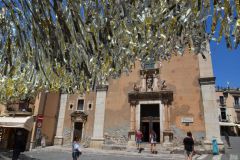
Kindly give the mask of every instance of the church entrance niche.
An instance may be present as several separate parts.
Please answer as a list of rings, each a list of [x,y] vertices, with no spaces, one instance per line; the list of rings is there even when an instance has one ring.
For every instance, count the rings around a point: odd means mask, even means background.
[[[160,121],[159,108],[159,104],[141,104],[140,115],[140,128],[143,134],[143,142],[149,142],[149,134],[151,130],[154,130],[157,136],[157,142],[160,142]]]
[[[73,141],[75,137],[78,137],[80,141],[82,138],[82,137],[83,123],[81,122],[75,122],[74,125],[74,130]]]

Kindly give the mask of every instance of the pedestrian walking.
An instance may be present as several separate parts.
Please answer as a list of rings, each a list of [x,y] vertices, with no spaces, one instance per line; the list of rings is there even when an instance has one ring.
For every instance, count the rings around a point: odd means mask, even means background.
[[[82,153],[79,141],[79,138],[78,137],[74,137],[74,140],[72,144],[72,156],[73,160],[79,160],[79,158]]]
[[[42,135],[41,140],[41,145],[43,149],[46,145],[46,139],[45,135]]]
[[[187,133],[187,137],[185,137],[183,141],[185,153],[186,160],[192,160],[192,158],[194,150],[194,141],[192,137],[192,133],[190,131],[188,132]]]
[[[224,132],[225,141],[227,142],[228,148],[232,148],[231,147],[229,136],[227,132]]]
[[[13,153],[12,160],[18,160],[18,158],[20,154],[20,153],[25,151],[25,138],[22,130],[17,130],[15,134],[14,145],[13,149]]]
[[[153,154],[157,154],[156,147],[156,145],[157,141],[156,143],[157,136],[154,130],[151,130],[151,131],[149,135],[149,139],[151,146],[151,153]]]
[[[141,131],[139,130],[141,129],[137,130],[135,134],[136,140],[137,150],[138,148],[139,152],[140,154],[142,150],[141,146],[143,135]]]

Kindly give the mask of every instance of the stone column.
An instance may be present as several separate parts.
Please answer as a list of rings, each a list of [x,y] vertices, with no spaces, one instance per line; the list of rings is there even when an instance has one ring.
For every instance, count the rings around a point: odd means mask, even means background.
[[[90,146],[94,148],[102,148],[102,147],[104,140],[103,134],[104,132],[104,125],[105,111],[105,107],[106,95],[108,87],[109,86],[99,86],[101,87],[97,87],[96,105],[95,112],[94,126],[93,131],[93,137],[92,137]]]
[[[134,102],[135,103],[131,103],[130,106],[130,112],[131,110],[130,114],[131,112],[130,117],[130,130],[128,134],[128,146],[134,146],[135,144],[135,132],[137,128],[136,127],[136,103]]]
[[[54,140],[54,145],[62,145],[63,143],[63,137],[64,139],[63,134],[64,119],[65,117],[65,111],[67,107],[66,105],[67,105],[68,94],[61,94],[60,99],[60,105],[58,118],[57,123],[56,137],[55,135]]]
[[[165,113],[164,106],[160,101],[159,106],[159,110],[160,114],[159,112],[160,118],[160,143],[163,143],[163,133],[165,126],[164,128],[165,119],[165,115],[164,111]]]
[[[205,145],[206,149],[211,149],[211,139],[216,138],[219,145],[220,149],[223,147],[220,135],[220,130],[218,116],[218,111],[216,99],[215,94],[215,77],[213,76],[212,63],[211,64],[210,47],[208,41],[207,43],[207,50],[204,54],[206,58],[207,59],[203,59],[202,55],[198,55],[199,64],[200,76],[199,80],[201,89],[201,93],[202,97],[204,114],[205,130],[206,130]]]
[[[130,131],[134,132],[136,129],[136,105],[132,104],[131,103],[131,107],[130,111],[131,109],[131,114],[130,127]]]

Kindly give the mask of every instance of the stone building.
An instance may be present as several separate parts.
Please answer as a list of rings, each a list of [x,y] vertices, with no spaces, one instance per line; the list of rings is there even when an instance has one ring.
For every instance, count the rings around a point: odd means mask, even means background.
[[[187,131],[191,131],[196,141],[202,141],[208,148],[213,137],[221,144],[217,105],[215,97],[215,78],[213,74],[210,53],[204,53],[206,58],[192,53],[186,48],[184,56],[173,56],[170,62],[141,63],[137,61],[132,69],[130,73],[123,73],[118,79],[109,79],[107,84],[98,86],[94,92],[89,92],[83,95],[75,95],[61,94],[56,134],[54,141],[54,145],[69,145],[74,136],[79,136],[83,144],[92,147],[101,147],[104,145],[118,145],[129,146],[134,145],[134,131],[140,128],[144,134],[143,141],[148,142],[149,131],[154,130],[157,134],[157,141],[162,144],[174,141],[182,141]]]
[[[215,78],[213,74],[209,47],[204,59],[202,55],[195,55],[187,48],[183,56],[172,56],[171,61],[157,62],[150,61],[142,62],[136,61],[135,65],[129,73],[122,73],[120,77],[115,79],[109,79],[107,84],[97,86],[96,90],[82,95],[73,94],[45,93],[39,94],[32,105],[31,116],[34,120],[28,134],[28,144],[30,149],[39,145],[42,137],[46,137],[46,145],[71,145],[74,136],[80,137],[83,145],[93,147],[101,148],[106,145],[131,146],[135,145],[135,131],[138,129],[142,130],[144,136],[143,141],[148,143],[149,137],[149,131],[154,130],[157,134],[157,141],[161,144],[168,144],[172,142],[181,142],[187,131],[191,131],[196,141],[202,142],[209,150],[212,138],[216,138],[220,146],[221,144],[218,111],[215,92]],[[0,117],[0,129],[1,125],[2,116]]]
[[[9,103],[5,105],[0,105],[0,149],[12,149],[14,144],[14,137],[17,130],[23,130],[26,138],[25,143],[27,150],[34,148],[41,145],[41,140],[43,136],[46,140],[46,145],[53,145],[54,141],[54,137],[56,132],[58,114],[59,104],[59,99],[60,93],[51,93],[43,92],[38,94],[35,99],[20,101],[12,103]]]
[[[32,111],[34,106],[33,103],[35,102],[30,99],[28,100],[24,100],[8,103],[4,105],[0,104],[0,149],[12,149],[14,145],[14,141],[15,133],[20,130],[22,131],[25,145],[26,148],[29,148],[31,133],[33,122],[34,120],[32,116]]]
[[[221,135],[224,135],[224,132],[227,133],[232,136],[240,136],[240,90],[237,88],[231,88],[227,87],[225,88],[217,87],[216,90],[216,97],[218,105],[219,121],[220,125],[220,129]]]

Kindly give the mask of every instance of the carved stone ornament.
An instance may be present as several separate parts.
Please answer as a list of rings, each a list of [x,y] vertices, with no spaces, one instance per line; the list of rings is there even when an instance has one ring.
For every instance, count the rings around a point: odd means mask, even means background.
[[[148,77],[147,77],[146,81],[147,91],[153,91],[153,78],[154,77],[150,76]]]
[[[138,83],[134,83],[133,89],[135,92],[139,92],[141,87],[138,85],[136,84]]]
[[[161,84],[158,84],[158,88],[161,90],[166,90],[167,87],[166,82],[165,80],[161,80],[159,83]]]

